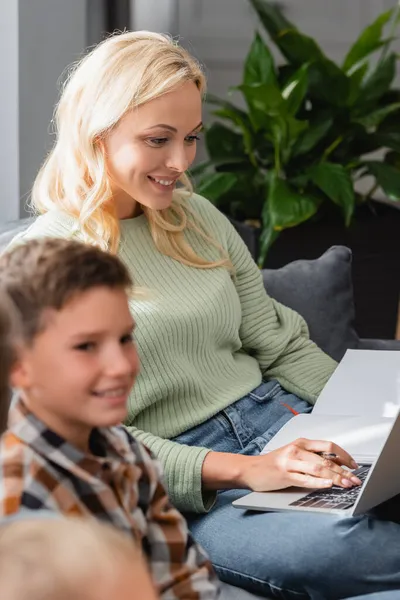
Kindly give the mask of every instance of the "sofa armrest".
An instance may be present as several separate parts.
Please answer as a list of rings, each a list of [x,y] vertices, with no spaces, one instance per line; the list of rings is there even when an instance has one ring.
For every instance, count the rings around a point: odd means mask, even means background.
[[[358,344],[357,349],[374,350],[395,350],[400,351],[400,340],[391,340],[369,339],[360,339]]]

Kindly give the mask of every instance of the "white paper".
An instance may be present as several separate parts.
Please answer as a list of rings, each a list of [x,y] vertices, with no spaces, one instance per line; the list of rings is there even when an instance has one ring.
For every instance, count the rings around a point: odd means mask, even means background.
[[[358,417],[317,415],[313,414],[300,414],[289,421],[285,425],[264,448],[261,454],[274,450],[292,442],[301,437],[313,440],[322,440],[331,441],[342,447],[358,462],[372,462],[378,455],[387,437],[394,419],[371,417]]]

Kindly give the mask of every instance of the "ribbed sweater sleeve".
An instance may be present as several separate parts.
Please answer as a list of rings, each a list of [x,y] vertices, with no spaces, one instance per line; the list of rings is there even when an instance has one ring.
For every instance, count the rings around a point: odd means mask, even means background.
[[[132,426],[127,426],[128,431],[145,445],[163,465],[165,482],[171,501],[180,511],[200,513],[208,512],[214,504],[216,497],[216,492],[202,490],[202,466],[205,458],[210,450],[202,447],[192,447],[158,437],[150,433],[142,431]]]
[[[242,239],[227,218],[206,200],[198,197],[202,217],[208,226],[223,232],[228,253],[235,270],[234,282],[239,296],[242,309],[242,320],[240,330],[240,336],[244,349],[258,360],[262,374],[270,379],[276,378],[285,389],[312,403],[316,401],[319,394],[336,367],[336,362],[323,352],[315,343],[310,340],[307,324],[298,313],[274,300],[266,293],[261,272],[255,263]],[[220,234],[216,239],[222,239]]]

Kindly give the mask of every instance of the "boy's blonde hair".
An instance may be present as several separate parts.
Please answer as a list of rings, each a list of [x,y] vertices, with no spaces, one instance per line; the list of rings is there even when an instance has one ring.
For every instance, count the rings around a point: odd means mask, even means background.
[[[115,253],[118,249],[120,235],[119,224],[112,201],[112,195],[102,140],[113,127],[117,125],[127,112],[178,88],[187,82],[193,82],[204,96],[206,81],[200,65],[188,52],[168,36],[145,31],[114,34],[102,42],[72,67],[62,93],[55,115],[57,139],[54,147],[41,169],[33,186],[32,201],[34,209],[41,213],[57,208],[78,219],[84,241]],[[230,264],[218,243],[212,239],[187,205],[186,198],[192,194],[192,188],[187,175],[183,174],[180,180],[183,189],[175,190],[172,206],[160,211],[142,207],[148,220],[154,242],[159,251],[188,265],[203,268]],[[220,259],[210,262],[197,255],[184,237],[185,227],[194,230],[214,246]]]
[[[112,598],[119,585],[125,572],[131,580],[131,592],[123,597],[135,600],[156,600],[157,596],[155,592],[142,557],[129,538],[117,530],[92,520],[65,518],[40,518],[29,517],[0,526],[0,587],[1,597],[5,600],[103,600]],[[136,575],[137,587],[133,584]]]

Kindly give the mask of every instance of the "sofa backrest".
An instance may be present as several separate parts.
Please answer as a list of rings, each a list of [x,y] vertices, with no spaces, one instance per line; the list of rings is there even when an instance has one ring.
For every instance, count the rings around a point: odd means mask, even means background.
[[[264,284],[269,295],[302,315],[308,325],[311,339],[328,354],[339,362],[348,348],[357,348],[359,344],[359,339],[354,327],[355,312],[351,271],[352,252],[349,248],[342,246],[333,246],[320,257],[314,260],[298,260],[288,264],[277,270],[264,269],[263,274]]]

